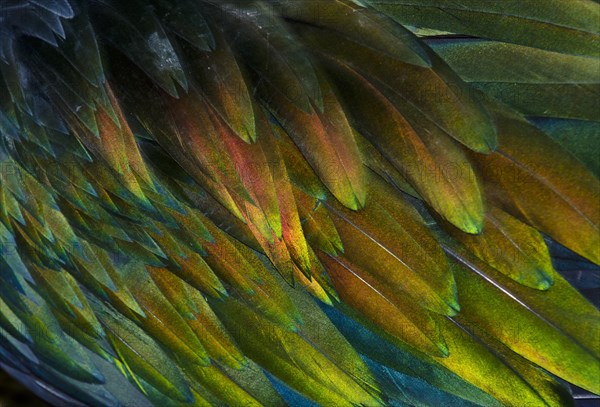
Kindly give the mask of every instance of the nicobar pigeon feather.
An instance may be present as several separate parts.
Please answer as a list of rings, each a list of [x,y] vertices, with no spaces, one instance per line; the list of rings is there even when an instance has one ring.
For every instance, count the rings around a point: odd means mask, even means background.
[[[574,401],[567,383],[600,394],[600,313],[555,268],[547,244],[554,241],[576,253],[591,279],[599,272],[583,259],[600,264],[599,100],[600,92],[600,4],[591,0],[380,0],[2,0],[0,8],[0,366],[56,406],[570,406]]]

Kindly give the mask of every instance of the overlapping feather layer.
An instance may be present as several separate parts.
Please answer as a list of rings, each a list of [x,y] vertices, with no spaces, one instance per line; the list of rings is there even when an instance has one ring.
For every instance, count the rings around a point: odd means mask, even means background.
[[[242,405],[466,405],[563,406],[573,401],[559,378],[599,394],[599,312],[554,270],[544,238],[548,236],[594,263],[600,263],[598,163],[590,152],[598,136],[598,55],[600,7],[592,0],[494,3],[477,1],[275,0],[270,1],[114,0],[14,0],[0,6],[0,245],[0,365],[27,378],[29,385],[73,405],[117,406]],[[430,39],[415,36],[414,27],[438,30]],[[568,140],[580,134],[590,141],[589,149]]]

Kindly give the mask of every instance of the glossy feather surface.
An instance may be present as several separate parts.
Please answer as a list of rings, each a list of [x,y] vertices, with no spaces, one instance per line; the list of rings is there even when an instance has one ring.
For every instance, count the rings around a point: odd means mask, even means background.
[[[584,275],[586,289],[597,289],[600,258],[600,187],[597,158],[590,152],[598,140],[597,88],[600,78],[598,3],[592,0],[532,2],[373,0],[266,1],[84,0],[12,0],[0,4],[0,366],[54,405],[127,406],[405,406],[561,406],[574,404],[567,382],[598,395],[600,315],[597,308],[554,269],[562,260],[551,256],[557,241]]]

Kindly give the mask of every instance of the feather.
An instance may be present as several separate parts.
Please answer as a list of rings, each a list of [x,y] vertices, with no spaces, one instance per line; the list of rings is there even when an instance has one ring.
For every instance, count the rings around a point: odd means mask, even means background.
[[[213,30],[216,43],[212,51],[193,54],[187,59],[193,63],[192,69],[195,74],[196,83],[207,97],[213,107],[237,135],[246,142],[256,141],[257,134],[252,101],[250,91],[235,56],[224,38],[224,34],[218,30]]]
[[[597,143],[598,138],[600,135],[600,124],[597,122],[574,120],[568,120],[541,118],[533,118],[532,123],[577,158],[598,178],[600,177],[600,165],[596,159],[600,153],[600,148]]]
[[[351,111],[355,113],[356,126],[363,134],[411,184],[421,196],[442,216],[467,233],[477,233],[482,228],[483,204],[478,183],[468,160],[461,149],[443,134],[437,133],[432,137],[431,130],[412,124],[402,114],[377,88],[364,77],[346,66],[336,71],[349,80],[340,85],[341,92],[345,94]]]
[[[562,327],[570,325],[574,322],[568,318],[564,320],[546,317],[543,310],[541,314],[530,306],[526,298],[520,301],[514,301],[515,295],[491,272],[479,272],[479,265],[471,263],[469,259],[464,259],[459,252],[459,262],[478,272],[480,278],[469,278],[468,271],[456,272],[459,289],[462,293],[462,307],[467,307],[459,320],[465,319],[469,324],[483,330],[484,335],[490,335],[496,340],[503,342],[506,346],[549,371],[566,378],[572,382],[597,393],[597,382],[587,380],[597,374],[597,350],[593,350],[596,346],[589,342],[578,343],[569,339]],[[598,311],[584,302],[577,312],[581,323],[585,324],[598,319]],[[569,364],[561,363],[562,356],[558,358],[555,351],[558,347],[569,356]],[[510,318],[510,322],[503,325],[502,330],[492,327],[499,318]],[[576,293],[570,292],[564,301],[581,301]],[[591,327],[585,334],[597,335],[597,327]],[[539,343],[543,336],[543,346],[531,346],[535,343]],[[461,289],[461,281],[468,286]],[[468,284],[477,284],[476,290]]]
[[[354,140],[352,131],[345,115],[330,85],[326,84],[325,77],[320,76],[324,102],[324,109],[322,113],[314,110],[308,113],[280,99],[273,100],[270,104],[274,104],[278,107],[269,109],[294,142],[321,180],[334,195],[338,199],[351,209],[358,209],[365,205],[366,193],[365,177],[359,151]]]
[[[380,91],[392,98],[399,108],[413,120],[426,123],[430,126],[439,128],[468,147],[476,151],[487,153],[496,148],[495,130],[488,115],[479,105],[463,82],[432,52],[428,54],[432,61],[432,68],[427,68],[410,64],[394,59],[372,48],[353,41],[334,32],[308,26],[299,26],[298,31],[301,37],[315,48],[315,52],[325,55],[329,59],[341,62],[378,84]],[[380,64],[371,64],[373,60],[386,61]],[[469,117],[468,123],[465,117]]]
[[[599,93],[597,69],[598,61],[594,58],[562,54],[511,44],[479,40],[447,40],[443,38],[427,42],[462,78],[477,88],[529,116],[557,117],[598,121],[599,117],[597,107],[593,101],[597,99]],[[508,60],[513,61],[510,65],[503,62]]]
[[[495,207],[491,207],[486,215],[483,232],[479,235],[469,235],[462,233],[451,226],[445,228],[450,234],[463,244],[478,257],[497,270],[526,286],[543,290],[548,289],[553,283],[555,272],[545,242],[539,232],[499,209]]]
[[[556,239],[596,263],[600,263],[600,256],[598,240],[598,229],[600,212],[597,204],[600,185],[597,179],[579,162],[533,126],[522,119],[498,113],[496,117],[499,130],[501,146],[499,150],[480,167],[486,184],[488,197],[502,208]],[[560,206],[562,216],[549,216],[547,210]],[[476,157],[478,166],[484,163]]]
[[[422,219],[415,210],[399,197],[392,199],[393,193],[385,185],[379,184],[375,181],[372,185],[374,198],[362,212],[355,213],[337,206],[330,207],[334,223],[340,234],[344,248],[344,257],[365,271],[364,277],[380,290],[391,292],[390,287],[394,287],[399,291],[394,294],[406,295],[427,309],[442,315],[452,315],[460,308],[457,299],[452,276],[447,267],[445,257],[426,227]]]
[[[499,5],[491,2],[422,0],[222,1],[11,0],[0,3],[0,366],[51,403],[98,406],[169,406],[400,405],[570,406],[574,399],[565,382],[599,393],[598,309],[587,300],[597,287],[597,268],[578,255],[600,263],[597,161],[594,153],[597,81],[598,4],[589,0],[535,4],[528,0]]]
[[[427,27],[525,45],[569,54],[593,56],[598,56],[597,45],[600,40],[597,26],[593,24],[600,12],[600,8],[597,3],[587,0],[578,0],[568,4],[558,1],[547,2],[542,6],[534,0],[529,0],[523,3],[511,3],[504,6],[497,3],[482,3],[475,0],[463,0],[449,3],[438,0],[417,1],[413,0],[398,0],[392,1],[364,0],[369,4],[391,15],[402,24]]]

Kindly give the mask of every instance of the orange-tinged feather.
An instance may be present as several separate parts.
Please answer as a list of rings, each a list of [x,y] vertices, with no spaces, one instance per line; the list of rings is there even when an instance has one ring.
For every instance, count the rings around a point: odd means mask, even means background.
[[[343,263],[324,253],[320,253],[319,258],[326,267],[333,283],[342,301],[357,311],[370,322],[396,339],[432,355],[443,356],[447,353],[443,339],[440,333],[435,320],[428,312],[413,301],[405,297],[397,297],[391,300],[383,293],[363,279],[356,271],[356,267],[348,263]]]
[[[495,116],[499,132],[500,147],[498,151],[486,158],[478,156],[474,156],[486,183],[486,192],[489,199],[508,212],[550,236],[554,239],[597,264],[600,263],[600,181],[576,159],[552,140],[523,119],[497,110]]]

